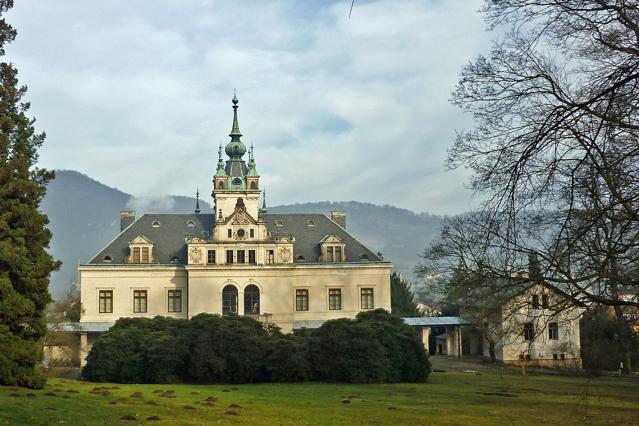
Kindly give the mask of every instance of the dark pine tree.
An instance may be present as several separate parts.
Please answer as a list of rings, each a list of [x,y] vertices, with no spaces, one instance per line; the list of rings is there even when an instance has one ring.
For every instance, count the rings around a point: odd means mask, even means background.
[[[393,272],[391,276],[391,305],[392,313],[401,317],[412,317],[421,316],[420,312],[418,311],[413,292],[410,289],[409,283],[404,279],[402,275],[397,272]]]
[[[52,234],[46,229],[48,218],[37,210],[46,190],[46,183],[54,177],[52,172],[37,168],[38,150],[45,138],[44,133],[35,133],[34,120],[26,116],[30,104],[22,100],[26,92],[26,87],[19,85],[16,68],[6,62],[0,62],[0,69],[0,384],[41,387],[45,381],[39,367],[42,356],[42,341],[47,329],[44,310],[51,299],[48,291],[49,275],[60,266],[46,251]],[[5,55],[4,45],[14,40],[17,32],[4,20],[4,15],[13,5],[13,0],[0,0],[0,57]]]

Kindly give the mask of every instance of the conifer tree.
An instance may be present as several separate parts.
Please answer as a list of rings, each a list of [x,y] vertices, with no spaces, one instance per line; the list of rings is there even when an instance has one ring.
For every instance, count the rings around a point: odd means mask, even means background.
[[[391,275],[391,308],[393,314],[403,317],[412,317],[421,316],[421,313],[418,311],[413,292],[410,289],[410,285],[399,272],[393,272]]]
[[[22,100],[26,92],[26,87],[19,84],[16,67],[3,60],[0,64],[0,384],[39,387],[45,382],[39,368],[42,357],[42,339],[46,332],[45,307],[51,300],[48,290],[49,277],[51,272],[59,267],[46,250],[51,238],[50,232],[46,229],[48,218],[37,210],[46,191],[46,183],[53,178],[53,172],[37,168],[38,150],[45,138],[44,133],[35,133],[34,120],[26,116],[30,104]],[[5,56],[5,45],[15,39],[16,32],[5,20],[4,15],[13,5],[13,0],[0,0],[0,57]]]

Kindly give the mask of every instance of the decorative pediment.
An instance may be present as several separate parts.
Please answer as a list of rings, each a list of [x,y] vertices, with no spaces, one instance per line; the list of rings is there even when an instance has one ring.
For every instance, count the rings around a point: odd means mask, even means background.
[[[129,243],[130,245],[137,244],[153,244],[153,242],[143,235],[140,235],[136,237],[131,241]]]
[[[327,235],[318,243],[323,244],[343,244],[343,242],[341,239],[334,235]]]
[[[229,218],[227,222],[233,225],[257,225],[257,221],[251,217],[251,215],[247,213],[244,208],[237,208],[234,212]]]

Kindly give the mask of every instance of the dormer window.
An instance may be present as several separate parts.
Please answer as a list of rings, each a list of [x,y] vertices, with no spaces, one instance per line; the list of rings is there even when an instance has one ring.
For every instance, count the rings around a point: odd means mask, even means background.
[[[311,227],[315,226],[315,222],[312,220],[307,220],[306,224]]]
[[[153,242],[141,235],[132,240],[129,244],[130,254],[128,258],[128,263],[152,263],[153,259],[152,254]]]
[[[177,257],[173,257],[170,262],[172,264],[178,264],[180,263],[180,259]]]
[[[112,256],[107,254],[103,258],[103,262],[106,263],[112,263],[113,259]]]
[[[364,260],[365,261],[369,260],[369,256],[365,253],[361,253],[363,254],[360,254],[360,260]]]
[[[300,262],[305,262],[306,260],[305,256],[301,255],[298,255],[297,257],[297,261]]]
[[[346,261],[345,250],[345,245],[342,240],[337,237],[333,235],[329,235],[324,238],[320,241],[321,246],[322,258],[321,260],[325,262],[342,262]]]
[[[276,220],[275,223],[276,226],[282,226],[284,225],[283,221],[279,220]]]
[[[188,220],[186,223],[187,227],[193,228],[194,226],[195,228],[195,222],[191,220]]]
[[[152,227],[156,228],[161,226],[160,222],[158,221],[153,221],[152,223]]]

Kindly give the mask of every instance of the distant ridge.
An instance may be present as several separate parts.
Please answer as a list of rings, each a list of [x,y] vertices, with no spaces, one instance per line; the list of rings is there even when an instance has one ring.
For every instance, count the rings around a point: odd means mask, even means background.
[[[49,183],[47,194],[41,206],[42,211],[49,216],[49,228],[53,233],[51,251],[55,258],[63,261],[63,268],[52,276],[50,290],[54,298],[62,296],[76,280],[77,265],[88,260],[119,233],[119,211],[132,208],[138,217],[146,212],[153,213],[191,213],[195,205],[195,197],[171,196],[149,199],[137,198],[99,182],[79,172],[66,170],[57,170],[55,179]],[[424,213],[417,214],[408,210],[387,205],[383,206],[356,201],[340,202],[318,202],[269,207],[269,213],[323,213],[330,217],[331,210],[347,211],[347,230],[374,251],[379,251],[403,273],[410,276],[414,266],[420,259],[416,256],[437,235],[444,217]],[[202,213],[212,213],[211,205],[205,201],[199,200]]]

